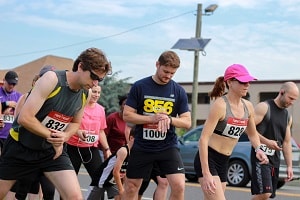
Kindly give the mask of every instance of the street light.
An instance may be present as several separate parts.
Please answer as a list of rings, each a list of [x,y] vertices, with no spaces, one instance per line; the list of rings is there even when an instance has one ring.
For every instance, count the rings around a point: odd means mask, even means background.
[[[187,39],[179,39],[176,44],[171,48],[173,49],[177,49],[194,51],[194,67],[193,78],[192,99],[192,108],[191,112],[192,122],[192,128],[195,128],[197,124],[196,114],[198,101],[198,79],[199,57],[199,51],[204,51],[205,46],[206,46],[211,39],[202,39],[201,37],[202,15],[210,15],[216,10],[218,6],[217,4],[213,4],[204,9],[204,14],[202,12],[202,4],[198,4],[197,11],[197,16],[196,29],[195,38]]]

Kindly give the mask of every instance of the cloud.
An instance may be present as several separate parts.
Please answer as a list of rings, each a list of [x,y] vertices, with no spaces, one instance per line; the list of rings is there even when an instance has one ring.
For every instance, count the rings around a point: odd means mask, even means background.
[[[0,37],[5,38],[12,35],[12,31],[17,27],[24,27],[33,31],[30,35],[25,32],[16,36],[19,38],[9,41],[12,53],[8,47],[4,53],[0,51],[0,55],[11,54],[21,52],[24,48],[28,52],[35,50],[43,50],[45,46],[51,48],[58,48],[61,55],[66,57],[75,58],[77,50],[90,46],[98,46],[104,49],[112,61],[115,71],[122,71],[121,76],[133,76],[133,81],[143,76],[153,74],[155,67],[155,61],[161,52],[171,48],[179,38],[189,38],[195,36],[197,0],[162,0],[144,1],[122,0],[111,1],[107,0],[101,1],[89,0],[85,1],[77,0],[64,0],[59,3],[53,0],[46,0],[42,2],[30,0],[26,1],[6,1],[0,0],[0,18],[3,28]],[[277,1],[263,0],[219,0],[212,2],[208,0],[202,1],[203,8],[212,3],[217,3],[219,7],[212,16],[202,16],[202,37],[212,39],[206,48],[207,56],[200,56],[199,71],[199,80],[215,80],[216,76],[221,75],[227,65],[238,62],[246,65],[253,74],[268,78],[282,78],[288,74],[294,78],[296,73],[287,71],[283,74],[282,66],[288,65],[292,71],[298,66],[297,59],[300,49],[298,42],[298,34],[300,30],[299,19],[299,4],[297,0]],[[192,81],[193,69],[193,52],[188,51],[174,50],[180,55],[182,64],[174,79],[181,81]],[[0,62],[11,62],[12,67],[17,66],[16,61],[23,63],[21,59],[12,58]],[[26,41],[40,33],[41,38],[33,44]],[[59,47],[75,44],[72,49],[59,48]],[[24,41],[23,48],[19,45],[14,42],[19,40]],[[31,58],[36,59],[38,54],[32,54]],[[47,42],[50,36],[52,42]]]

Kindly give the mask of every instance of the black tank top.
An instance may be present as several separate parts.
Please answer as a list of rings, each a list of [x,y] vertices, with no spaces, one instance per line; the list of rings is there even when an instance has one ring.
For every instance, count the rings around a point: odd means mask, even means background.
[[[58,82],[55,88],[49,95],[47,99],[44,103],[41,108],[36,115],[37,119],[48,128],[57,130],[62,131],[66,128],[71,121],[73,116],[85,105],[87,98],[88,94],[88,90],[81,89],[75,92],[69,88],[66,77],[66,71],[55,71],[58,78]],[[17,123],[17,117],[14,121],[11,128],[10,133],[15,140],[17,139],[19,142],[28,148],[35,150],[42,150],[52,148],[52,144],[48,143],[47,140],[29,131]],[[18,133],[18,137],[14,136]]]
[[[289,119],[289,115],[287,109],[283,108],[283,109],[278,107],[275,103],[273,99],[269,100],[266,101],[266,102],[268,106],[268,110],[266,114],[260,124],[258,124],[256,128],[260,134],[269,139],[277,141],[280,146],[282,145],[286,134],[286,130],[288,123]],[[274,165],[275,167],[279,167],[280,161],[280,151],[275,151],[275,154],[272,156],[268,156],[270,163]]]

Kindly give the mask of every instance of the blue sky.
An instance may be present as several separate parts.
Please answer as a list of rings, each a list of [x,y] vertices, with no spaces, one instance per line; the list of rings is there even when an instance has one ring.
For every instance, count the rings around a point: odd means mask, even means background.
[[[261,80],[277,80],[300,79],[299,67],[300,47],[299,37],[300,33],[300,0],[204,0],[200,2],[195,0],[84,0],[45,0],[41,1],[31,0],[0,0],[0,22],[1,26],[0,37],[0,69],[8,69],[16,67],[46,55],[53,55],[75,59],[85,48],[96,47],[104,50],[111,61],[114,71],[120,71],[119,78],[131,77],[132,82],[155,72],[155,63],[161,52],[171,49],[178,39],[195,37],[197,4],[201,2],[203,9],[214,3],[219,6],[212,16],[202,16],[202,26],[201,37],[212,39],[205,49],[206,56],[200,56],[199,67],[199,81],[214,81],[218,76],[223,75],[225,69],[229,64],[238,63],[245,65],[253,76]],[[180,82],[191,82],[193,78],[194,55],[193,51],[175,50],[181,58],[181,66],[173,79]]]

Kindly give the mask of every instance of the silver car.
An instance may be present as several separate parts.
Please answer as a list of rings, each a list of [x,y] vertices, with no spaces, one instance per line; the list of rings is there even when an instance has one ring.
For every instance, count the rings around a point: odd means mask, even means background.
[[[229,161],[229,165],[227,173],[227,181],[229,185],[234,186],[242,187],[247,185],[251,179],[251,159],[250,161],[251,144],[246,134],[243,134],[240,138],[231,155]],[[186,177],[189,181],[196,181],[197,179],[196,174],[194,170],[194,158],[198,150],[198,141],[202,131],[204,125],[201,125],[189,131],[179,138],[178,146],[179,146],[185,169]],[[293,157],[292,155],[293,163],[294,179],[300,179],[300,149],[294,139],[292,139],[292,143]],[[278,188],[282,187],[285,183],[286,173],[286,165],[281,152],[281,161],[279,177]]]

